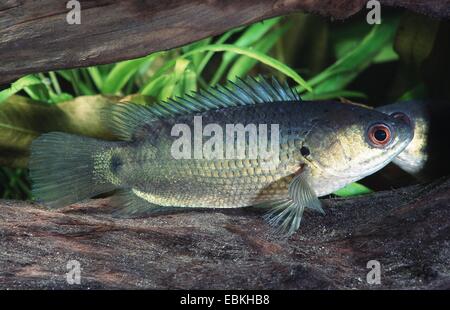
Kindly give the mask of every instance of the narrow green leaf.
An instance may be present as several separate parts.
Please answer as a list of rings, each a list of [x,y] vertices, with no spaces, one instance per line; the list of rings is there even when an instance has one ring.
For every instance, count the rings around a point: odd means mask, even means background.
[[[308,81],[309,85],[315,88],[315,93],[331,92],[342,89],[350,83],[355,77],[372,63],[375,58],[386,45],[392,45],[395,33],[399,22],[398,19],[386,19],[379,25],[374,26],[370,33],[362,40],[360,44],[345,56],[340,59],[332,65],[313,78]],[[300,85],[297,89],[301,92],[306,89]]]
[[[104,94],[115,94],[119,92],[126,84],[139,69],[143,65],[147,62],[152,61],[152,58],[144,57],[139,59],[124,61],[117,64],[114,67],[108,75],[102,85],[101,92]]]
[[[335,192],[336,195],[343,197],[355,196],[367,194],[373,192],[372,190],[363,185],[359,183],[351,183],[345,187]]]
[[[237,47],[248,47],[255,43],[263,37],[273,26],[277,24],[280,18],[279,17],[271,19],[249,26],[233,45]],[[236,53],[231,53],[225,52],[222,57],[222,60],[212,79],[210,83],[213,85],[218,83],[231,63],[236,57]]]
[[[83,69],[72,69],[68,70],[64,70],[56,71],[56,74],[60,76],[66,80],[72,87],[76,96],[87,95],[93,95],[97,93],[93,88],[85,84],[82,79],[80,75]]]
[[[258,62],[254,59],[243,56],[241,56],[232,66],[228,72],[227,79],[232,79],[236,77],[242,77],[248,73]],[[255,45],[254,50],[259,52],[265,54],[270,51],[280,38],[286,31],[288,29],[288,25],[286,25],[274,31],[268,35],[262,40]]]
[[[51,94],[50,96],[51,102],[52,104],[56,104],[67,101],[74,99],[72,95],[67,93],[62,93],[58,94]]]
[[[276,18],[269,19],[252,25],[247,28],[244,32],[236,41],[233,45],[240,47],[247,47],[257,42],[266,35],[272,28],[274,26],[279,23],[281,17],[274,17]],[[224,62],[228,62],[236,56],[231,53],[224,53],[223,57]]]
[[[184,89],[183,93],[188,93],[192,92],[197,91],[197,73],[193,70],[188,68],[185,72],[184,77]]]
[[[4,102],[6,99],[27,87],[34,85],[42,84],[42,80],[38,78],[33,75],[28,75],[23,77],[12,83],[10,87],[2,91],[0,91],[0,103]]]
[[[175,65],[174,72],[171,76],[170,80],[167,83],[163,88],[160,93],[158,97],[161,100],[165,100],[171,97],[182,95],[182,90],[180,87],[176,87],[182,78],[185,71],[190,62],[186,59],[182,58],[178,58]]]
[[[214,54],[215,53],[211,51],[206,53],[207,54],[202,57],[202,62],[198,65],[196,69],[197,71],[197,75],[200,75]],[[235,29],[228,31],[219,38],[214,44],[222,44],[226,42],[231,36],[241,29],[242,28],[237,28],[239,29]]]
[[[233,45],[225,44],[215,44],[199,48],[179,57],[186,57],[191,55],[191,54],[204,52],[205,51],[213,51],[217,52],[226,51],[231,52],[242,55],[252,58],[277,70],[291,78],[297,83],[306,89],[312,91],[311,87],[299,74],[289,67],[274,58],[248,48],[240,48]]]
[[[55,72],[49,72],[50,79],[53,87],[56,93],[57,94],[61,94],[62,91],[61,90],[58,79],[57,78]]]
[[[211,37],[204,39],[190,44],[181,48],[182,53],[186,53],[192,50],[202,46],[206,46],[206,45],[210,44],[213,38]],[[191,60],[195,67],[201,66],[200,65],[200,63],[205,60],[204,59],[203,55],[196,54],[191,57]]]
[[[164,74],[150,81],[145,85],[142,88],[139,93],[143,95],[158,97],[158,95],[163,87],[169,82],[171,78],[171,74]]]
[[[95,67],[90,67],[86,68],[89,73],[90,76],[98,90],[101,90],[103,87],[103,78],[101,73],[100,72],[99,68],[94,66]]]
[[[424,84],[419,84],[414,88],[408,91],[401,96],[398,101],[406,101],[416,99],[425,99],[426,97],[426,89]]]

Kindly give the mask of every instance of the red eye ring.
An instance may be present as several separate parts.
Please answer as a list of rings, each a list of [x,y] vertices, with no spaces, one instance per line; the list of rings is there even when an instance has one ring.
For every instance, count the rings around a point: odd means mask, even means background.
[[[379,123],[380,124],[375,124],[368,128],[368,139],[371,144],[376,147],[383,147],[390,143],[392,135],[390,129],[387,125]]]

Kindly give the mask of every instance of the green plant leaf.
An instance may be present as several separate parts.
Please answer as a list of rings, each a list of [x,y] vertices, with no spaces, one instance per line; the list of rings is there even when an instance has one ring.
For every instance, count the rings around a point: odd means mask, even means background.
[[[397,18],[384,20],[380,25],[375,25],[370,32],[361,42],[357,47],[326,69],[312,79],[308,80],[308,84],[313,87],[316,94],[327,92],[331,92],[343,89],[346,86],[361,72],[369,66],[386,45],[392,44],[399,21]],[[306,89],[301,85],[296,89],[302,92]]]
[[[440,25],[439,21],[428,17],[412,13],[408,13],[403,16],[399,30],[395,39],[395,49],[404,63],[415,66],[419,68],[422,64],[429,56],[433,49]]]
[[[117,94],[127,83],[132,77],[139,69],[143,64],[150,62],[154,59],[147,56],[147,57],[126,61],[121,62],[115,65],[114,67],[108,75],[102,85],[101,92],[104,94]]]
[[[186,54],[179,57],[186,57],[191,55],[191,54],[204,52],[209,51],[221,52],[226,51],[231,52],[249,57],[254,59],[266,65],[275,69],[289,77],[293,79],[297,83],[309,91],[313,91],[311,87],[299,74],[289,67],[281,62],[272,57],[266,55],[248,48],[240,48],[233,45],[225,44],[213,44],[193,50]]]
[[[248,73],[257,63],[256,59],[249,58],[245,56],[242,56],[237,59],[228,72],[227,77],[228,80],[233,79],[236,77],[242,77]],[[289,25],[285,25],[280,28],[275,30],[254,46],[254,50],[259,52],[265,54],[275,45],[280,38],[286,31]]]
[[[338,196],[345,197],[363,195],[373,192],[372,190],[363,185],[359,183],[352,183],[334,193]]]
[[[425,99],[426,97],[426,89],[424,84],[420,84],[418,85],[412,89],[404,93],[397,101],[406,101],[416,99]]]
[[[158,95],[163,87],[171,80],[171,75],[173,74],[164,74],[150,81],[145,85],[143,87],[140,91],[141,94],[151,96],[158,97]]]
[[[213,38],[209,37],[202,40],[195,42],[192,43],[182,47],[181,48],[182,53],[186,53],[190,51],[199,47],[204,46],[210,44]],[[191,61],[195,67],[199,67],[201,63],[204,59],[203,55],[196,54],[191,57]]]
[[[52,103],[56,104],[67,101],[74,99],[74,98],[71,94],[65,93],[61,93],[59,94],[50,94],[50,98],[52,102]]]
[[[3,188],[3,192],[2,199],[26,199],[31,196],[30,185],[25,178],[26,174],[26,169],[13,169],[5,167],[0,167],[0,185],[1,183]]]
[[[82,69],[71,69],[69,70],[64,70],[56,71],[56,74],[60,76],[66,80],[71,85],[76,96],[87,95],[92,95],[96,94],[96,91],[91,87],[85,84],[85,83],[82,78],[81,79],[80,73]],[[36,100],[38,99],[34,98],[32,98]]]
[[[98,90],[101,90],[103,87],[103,78],[101,73],[98,67],[92,66],[94,67],[90,67],[86,68],[90,76]]]
[[[105,139],[113,139],[112,134],[102,121],[100,115],[102,109],[108,105],[113,104],[118,102],[120,98],[116,97],[94,96],[80,96],[73,100],[56,105],[50,105],[39,102],[20,96],[15,95],[10,97],[0,105],[0,165],[12,167],[26,167],[29,154],[29,147],[33,139],[45,132],[59,131]]]
[[[276,17],[259,23],[254,24],[247,28],[244,32],[233,44],[233,46],[243,48],[248,47],[257,42],[275,25],[279,22],[280,18]],[[222,60],[213,77],[210,83],[213,85],[218,83],[231,63],[236,57],[237,55],[234,53],[225,52],[222,57]],[[218,41],[215,45],[220,44]]]
[[[395,61],[399,59],[399,57],[395,50],[394,49],[393,45],[388,45],[384,47],[377,56],[373,59],[373,63],[375,64],[388,62]]]
[[[175,65],[173,74],[170,76],[170,80],[165,84],[160,93],[158,97],[161,100],[165,100],[168,98],[182,95],[183,90],[178,83],[183,80],[183,76],[186,69],[190,62],[189,60],[182,58],[178,58]]]
[[[207,52],[203,57],[199,54],[196,54],[203,59],[197,67],[196,65],[197,75],[200,75],[214,54],[214,52],[210,51],[211,52]],[[241,28],[236,28],[238,29],[233,29],[229,31],[228,31],[221,36],[219,38],[214,44],[222,44],[226,42],[232,35],[241,30]]]
[[[183,93],[185,94],[197,91],[198,87],[197,86],[197,81],[198,77],[196,72],[193,70],[188,68],[185,72],[184,77],[184,89]]]
[[[4,102],[7,99],[11,96],[28,87],[34,85],[42,84],[42,80],[38,78],[33,75],[28,75],[23,77],[12,83],[10,87],[4,90],[0,91],[0,103]]]

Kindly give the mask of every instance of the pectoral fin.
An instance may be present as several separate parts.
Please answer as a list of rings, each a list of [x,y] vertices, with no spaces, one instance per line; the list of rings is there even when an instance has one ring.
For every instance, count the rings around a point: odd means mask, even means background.
[[[269,213],[265,215],[265,219],[275,228],[276,232],[286,236],[290,236],[297,231],[300,225],[301,219],[305,208],[310,208],[315,210],[324,214],[320,201],[305,179],[304,174],[300,173],[293,178],[288,188],[289,198],[270,203],[270,206],[274,208]]]

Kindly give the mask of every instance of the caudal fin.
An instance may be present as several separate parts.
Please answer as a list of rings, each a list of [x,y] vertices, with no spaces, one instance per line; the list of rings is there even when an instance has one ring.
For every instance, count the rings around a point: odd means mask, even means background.
[[[58,132],[51,133],[43,134],[32,142],[29,167],[32,184],[32,193],[35,199],[53,208],[62,207],[114,189],[114,185],[103,183],[94,177],[94,155],[103,149],[106,142],[94,139]]]

